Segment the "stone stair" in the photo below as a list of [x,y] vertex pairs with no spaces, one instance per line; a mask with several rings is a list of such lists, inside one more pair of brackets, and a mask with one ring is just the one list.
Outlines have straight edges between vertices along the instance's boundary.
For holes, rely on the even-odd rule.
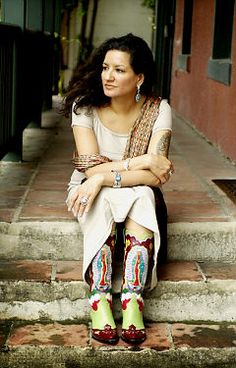
[[0,336],[2,343],[0,358],[1,368],[24,368],[28,367],[41,368],[77,368],[81,367],[88,368],[102,367],[107,368],[118,366],[122,368],[146,367],[161,368],[173,367],[178,368],[209,367],[235,368],[235,348],[232,348],[232,343],[235,339],[236,329],[235,325],[195,325],[160,323],[147,324],[148,337],[144,346],[130,347],[121,341],[115,346],[109,347],[91,340],[87,324],[63,324],[56,322],[47,324],[22,324],[12,323],[4,327],[2,333],[0,328]]
[[[0,319],[8,320],[43,321],[75,321],[89,322],[89,307],[87,301],[88,288],[82,279],[82,261],[42,261],[22,260],[20,261],[1,261],[0,266]],[[236,263],[230,264],[215,262],[174,261],[159,267],[159,283],[157,288],[152,291],[146,291],[144,315],[146,320],[154,322],[180,322],[184,321],[189,323],[204,322],[219,323],[223,322],[236,323]],[[121,319],[121,311],[118,292],[114,297],[114,313],[117,320]],[[119,278],[114,284],[118,284]]]
[[[0,368],[45,367],[112,367],[119,363],[120,367],[135,367],[138,363],[140,367],[224,367],[231,368],[236,366],[236,264],[228,264],[216,262],[172,261],[160,267],[158,288],[145,294],[145,315],[148,338],[144,343],[136,347],[128,345],[121,340],[116,346],[107,346],[91,339],[89,325],[89,312],[87,300],[87,288],[82,281],[82,261],[19,260],[5,261],[0,262],[0,322]],[[119,296],[114,297],[114,309],[119,328],[120,314]]]
[[[1,245],[0,252],[0,259],[43,259],[78,260],[82,259],[82,234],[76,220],[64,221],[39,221],[35,220],[33,221],[27,221],[8,223],[4,222],[0,222],[0,241]],[[168,260],[187,260],[232,262],[236,262],[236,222],[219,222],[181,223],[168,223]]]
[[[65,192],[68,168],[66,154],[69,161],[68,136],[65,127],[50,139],[50,152],[46,151],[39,164],[26,164],[21,175],[22,166],[4,164],[2,177],[4,183],[16,168],[20,172],[18,180],[15,174],[14,179],[23,194],[17,201],[16,207],[0,210],[0,248],[0,368],[39,368],[115,367],[132,367],[193,368],[197,367],[236,368],[236,210],[228,198],[212,185],[204,166],[216,168],[212,176],[234,176],[236,169],[215,152],[187,126],[181,128],[179,117],[176,121],[178,130],[172,153],[178,168],[166,190],[166,199],[170,214],[168,228],[168,263],[158,269],[159,286],[151,292],[145,291],[145,316],[148,339],[139,346],[129,346],[121,341],[115,346],[104,345],[91,339],[87,295],[88,289],[82,280],[82,235],[78,225],[62,204]],[[119,295],[114,295],[114,313],[120,329],[121,315]],[[195,159],[197,147],[200,152],[208,153],[209,162],[203,162],[200,169],[200,159]],[[183,141],[191,143],[191,149],[186,160],[180,150]],[[115,291],[119,290],[120,278],[118,265],[115,282]],[[7,193],[15,193],[10,180]],[[51,147],[54,138],[55,148],[52,154]],[[9,206],[14,202],[11,196]],[[63,155],[62,163],[57,163]]]

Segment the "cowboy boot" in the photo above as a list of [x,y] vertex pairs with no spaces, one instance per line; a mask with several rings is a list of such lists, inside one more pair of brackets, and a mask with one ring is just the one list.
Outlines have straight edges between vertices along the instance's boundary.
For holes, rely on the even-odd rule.
[[151,232],[144,234],[137,239],[135,235],[127,232],[126,230],[125,243],[124,272],[124,276],[121,296],[123,320],[122,327],[122,339],[129,343],[137,344],[141,343],[146,339],[146,335],[142,311],[143,311],[144,303],[142,295],[148,273],[149,261],[153,246],[153,238]]
[[112,312],[112,292],[111,288],[112,266],[112,260],[114,251],[115,239],[115,235],[113,232],[109,237],[103,247],[97,253],[92,262],[90,270],[90,294],[89,301],[91,308],[92,332],[92,337],[99,341],[111,344],[115,344],[118,340],[118,335]]

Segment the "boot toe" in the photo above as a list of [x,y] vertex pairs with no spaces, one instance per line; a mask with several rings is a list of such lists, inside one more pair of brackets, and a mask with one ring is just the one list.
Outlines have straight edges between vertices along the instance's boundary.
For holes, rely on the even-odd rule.
[[117,329],[112,329],[110,325],[106,324],[108,325],[105,325],[103,330],[96,329],[92,329],[92,337],[97,340],[104,343],[111,344],[115,344],[118,342],[119,338],[117,331]]
[[122,329],[122,333],[121,337],[125,342],[135,344],[140,344],[145,341],[146,337],[146,334],[145,329],[140,329],[142,330],[136,329],[137,328],[133,325],[130,325],[128,329]]

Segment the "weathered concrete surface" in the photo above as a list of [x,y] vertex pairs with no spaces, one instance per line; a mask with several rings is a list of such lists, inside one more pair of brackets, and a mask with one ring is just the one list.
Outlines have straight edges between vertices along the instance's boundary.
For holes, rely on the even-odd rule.
[[82,258],[82,235],[79,226],[75,221],[55,222],[42,222],[32,221],[32,222],[0,223],[0,257],[2,260],[7,259],[51,259],[78,260]]
[[236,222],[215,222],[208,223],[174,223],[168,225],[168,258],[171,260],[207,260],[227,262],[234,261],[236,260]]
[[[153,291],[145,294],[145,304],[144,315],[147,320],[156,321],[214,321],[218,322],[225,321],[231,322],[236,320],[236,280],[213,280],[208,282],[198,282],[182,281],[178,282],[164,281],[160,281],[157,288]],[[76,319],[85,320],[89,320],[89,308],[87,300],[88,287],[82,282],[53,282],[49,284],[45,283],[27,282],[0,282],[0,319],[41,320],[72,320]],[[114,313],[116,318],[121,318],[121,309],[119,295],[114,297]]]
[[159,282],[158,287],[151,293],[147,295],[145,306],[145,312],[148,319],[156,321],[179,321],[183,320],[188,321],[231,321],[236,321],[236,310],[235,306],[236,298],[236,282],[232,280],[216,280],[208,282],[190,282],[186,281],[176,282]]
[[[47,221],[45,222],[31,221],[32,222],[0,223],[0,259],[45,259],[78,260],[82,259],[82,234],[78,223],[74,221]],[[228,262],[236,260],[236,222],[220,222],[218,223],[174,223],[168,225],[168,256],[170,260],[207,260]]]
[[138,367],[163,368],[235,368],[236,364],[236,348],[210,349],[205,348],[191,349],[171,349],[167,351],[163,351],[159,352],[152,349],[144,349],[136,352],[134,348],[117,349],[116,347],[105,347],[97,349],[91,348],[41,347],[33,346],[21,346],[23,347],[12,349],[10,352],[0,353],[0,364],[1,368],[78,368],[98,368],[102,367],[107,368],[118,366],[121,368],[134,368]]

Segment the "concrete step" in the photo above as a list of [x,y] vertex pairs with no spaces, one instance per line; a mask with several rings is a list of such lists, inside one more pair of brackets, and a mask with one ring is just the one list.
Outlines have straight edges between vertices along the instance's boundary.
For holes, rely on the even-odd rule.
[[[9,320],[14,319],[36,321],[50,320],[63,321],[70,320],[89,321],[89,308],[87,300],[88,286],[82,281],[81,272],[81,261],[66,261],[62,262],[44,261],[33,261],[0,262],[0,319]],[[202,263],[190,261],[169,262],[159,268],[159,284],[153,291],[146,291],[144,315],[145,319],[154,322],[162,322],[167,321],[172,322],[183,321],[194,322],[198,321],[207,322],[236,322],[236,264],[212,263]],[[119,294],[114,294],[114,312],[116,320],[121,318],[121,309]],[[116,292],[118,291],[121,279],[117,278],[114,284]]]
[[108,368],[118,366],[122,368],[144,367],[157,368],[236,368],[236,324],[199,324],[193,325],[181,323],[151,323],[147,325],[147,340],[139,346],[133,347],[120,340],[116,346],[108,346],[91,339],[89,327],[85,324],[75,323],[47,323],[23,324],[19,322],[0,322],[0,368],[73,368],[86,367],[90,368],[101,367]]
[[[82,235],[77,221],[46,221],[14,222],[12,223],[0,222],[0,259],[42,259],[65,260],[82,260]],[[197,223],[172,223],[168,224],[168,256],[169,260],[188,260],[209,261],[236,262],[236,222],[227,222],[211,223],[199,222]]]

